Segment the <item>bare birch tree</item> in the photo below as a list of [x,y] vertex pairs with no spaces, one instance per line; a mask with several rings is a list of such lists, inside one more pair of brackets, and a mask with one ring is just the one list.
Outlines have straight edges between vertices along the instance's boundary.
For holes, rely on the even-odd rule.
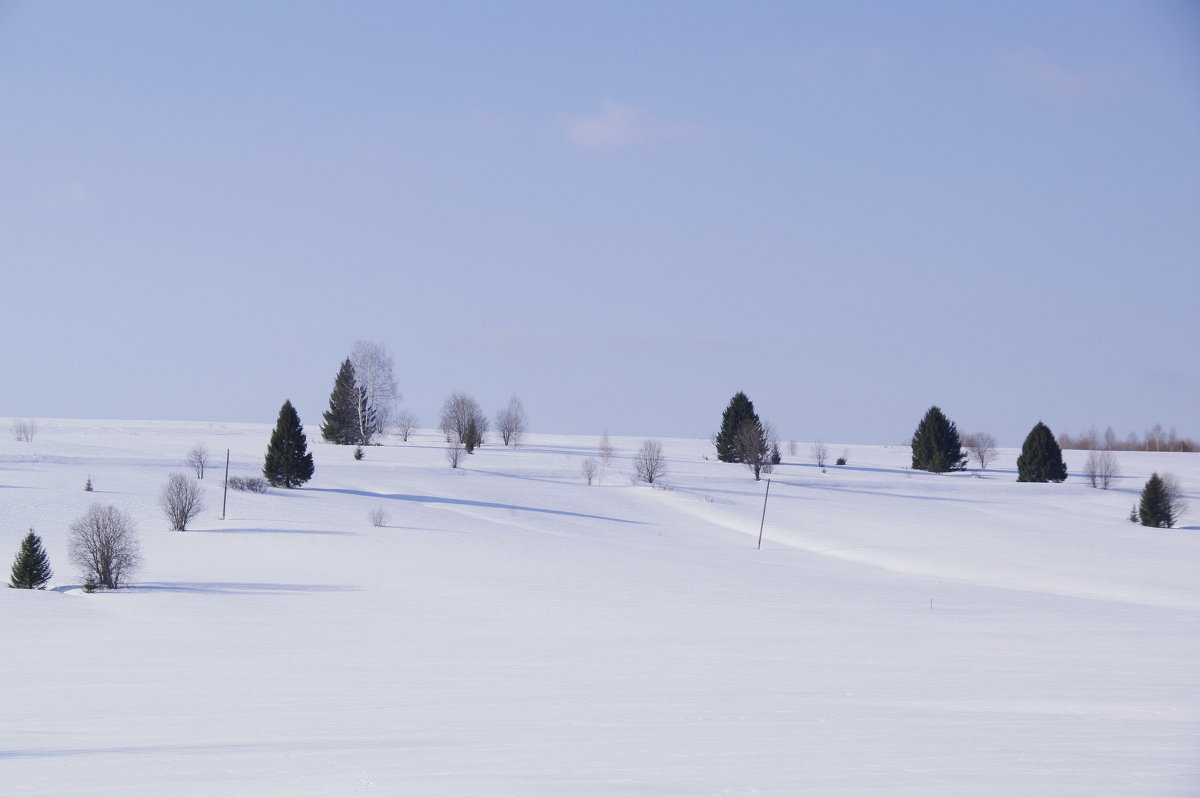
[[383,345],[375,342],[359,340],[355,344],[350,356],[356,383],[361,390],[359,420],[361,441],[368,445],[392,423],[400,397],[394,374],[393,360]]
[[496,425],[505,446],[511,445],[514,449],[519,446],[527,427],[526,415],[521,400],[515,395],[510,398],[509,404],[497,413]]
[[829,455],[829,451],[827,445],[820,441],[818,441],[810,445],[810,454],[817,466],[821,468],[825,468]]
[[995,438],[989,433],[983,432],[967,433],[962,438],[962,445],[968,451],[968,456],[974,459],[981,470],[985,470],[989,463],[993,462],[997,452]]
[[588,457],[583,460],[581,466],[581,470],[587,485],[591,486],[598,476],[600,468],[599,464],[595,458]]
[[606,466],[610,465],[612,459],[615,453],[614,449],[606,429],[602,435],[599,442],[598,450],[602,463]]
[[414,413],[408,410],[401,410],[395,415],[394,424],[396,431],[402,436],[402,441],[407,442],[411,433],[417,425],[417,418]]
[[38,426],[36,420],[30,419],[14,419],[11,425],[11,431],[16,441],[20,442],[31,443],[37,432]]
[[1092,487],[1106,490],[1110,488],[1114,480],[1120,473],[1119,465],[1114,454],[1110,450],[1091,450],[1084,464],[1084,476]]
[[186,459],[187,464],[195,471],[197,479],[203,479],[209,460],[209,453],[206,445],[203,441],[198,441],[189,449]]

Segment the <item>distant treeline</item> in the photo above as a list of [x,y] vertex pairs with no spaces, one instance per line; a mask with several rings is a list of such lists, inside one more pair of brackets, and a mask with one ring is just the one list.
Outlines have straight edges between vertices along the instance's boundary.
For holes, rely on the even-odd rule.
[[1101,434],[1094,426],[1089,432],[1076,436],[1068,434],[1058,434],[1057,440],[1061,449],[1130,451],[1179,452],[1195,452],[1200,450],[1200,445],[1194,439],[1178,437],[1174,427],[1164,430],[1161,424],[1156,424],[1143,435],[1132,433],[1122,438],[1118,437],[1110,427]]

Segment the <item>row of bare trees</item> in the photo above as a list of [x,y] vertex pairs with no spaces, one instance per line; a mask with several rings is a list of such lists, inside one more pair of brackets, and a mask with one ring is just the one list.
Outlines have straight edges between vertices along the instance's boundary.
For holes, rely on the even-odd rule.
[[1174,426],[1165,431],[1161,424],[1156,424],[1140,436],[1136,433],[1130,433],[1123,438],[1116,435],[1110,426],[1102,434],[1093,426],[1088,432],[1078,435],[1061,433],[1056,437],[1061,449],[1123,451],[1182,452],[1193,452],[1200,451],[1200,445],[1195,440],[1179,436]]

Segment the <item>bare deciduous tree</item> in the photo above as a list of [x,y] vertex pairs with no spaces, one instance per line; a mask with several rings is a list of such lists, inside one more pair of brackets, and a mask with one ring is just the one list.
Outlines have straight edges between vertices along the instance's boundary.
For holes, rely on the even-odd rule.
[[773,446],[771,440],[773,430],[769,424],[761,423],[756,418],[746,418],[738,428],[733,439],[733,453],[736,461],[745,464],[752,472],[756,481],[761,479],[761,473],[770,473],[773,469]]
[[397,389],[392,359],[383,345],[375,342],[359,340],[355,344],[350,356],[359,393],[359,409],[360,439],[364,445],[368,445],[392,423],[400,396]]
[[515,395],[510,398],[509,404],[497,413],[496,425],[505,446],[511,445],[515,450],[519,445],[527,427],[526,415],[521,400]]
[[209,460],[209,453],[206,444],[202,441],[194,444],[192,448],[188,451],[186,459],[187,464],[195,471],[197,479],[203,479]]
[[411,433],[417,424],[417,418],[414,413],[408,410],[401,410],[395,415],[394,424],[396,431],[402,436],[402,441],[407,442]]
[[38,428],[37,421],[32,419],[14,419],[11,426],[11,431],[16,441],[21,442],[31,443],[35,436]]
[[606,429],[599,440],[598,450],[602,463],[606,466],[610,465],[612,459],[615,453],[615,450],[609,438],[607,431]]
[[445,452],[445,456],[451,468],[457,469],[459,466],[466,452],[466,448],[462,441],[455,439],[448,442]]
[[583,459],[581,469],[587,485],[591,486],[598,476],[600,468],[596,459],[591,457]]
[[1108,490],[1113,481],[1120,473],[1120,469],[1114,454],[1108,450],[1091,450],[1084,464],[1084,475],[1092,487]]
[[825,468],[829,455],[829,451],[827,446],[821,440],[810,445],[810,454],[817,466],[821,468]]
[[476,401],[465,393],[455,392],[448,397],[443,406],[440,427],[449,441],[462,443],[467,453],[473,453],[475,447],[484,443],[488,429],[488,421]]
[[789,456],[794,457],[798,456],[799,450],[799,443],[795,440],[789,440],[788,445],[788,450]]
[[975,432],[962,436],[962,445],[968,451],[968,456],[974,459],[981,470],[985,470],[989,463],[993,462],[997,453],[995,438],[990,433],[982,432]]
[[142,562],[140,550],[132,517],[113,505],[93,504],[84,515],[69,526],[68,554],[71,561],[79,567],[85,582],[112,589],[118,588],[130,578]]
[[382,506],[378,506],[369,511],[368,515],[368,519],[374,527],[382,527],[386,525],[389,519],[388,515]]
[[667,466],[661,443],[653,438],[643,441],[633,460],[635,476],[638,480],[653,484],[664,479],[667,473]]
[[206,508],[203,495],[197,483],[188,479],[183,473],[171,473],[160,492],[159,505],[167,517],[173,531],[184,531],[188,523]]

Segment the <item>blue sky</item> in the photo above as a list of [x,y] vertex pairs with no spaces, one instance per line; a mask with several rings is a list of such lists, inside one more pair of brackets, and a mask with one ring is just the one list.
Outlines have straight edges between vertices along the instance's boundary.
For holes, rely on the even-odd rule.
[[357,338],[381,341],[393,355],[404,404],[431,426],[447,394],[463,389],[492,412],[516,392],[537,431],[698,437],[712,433],[731,394],[744,389],[784,439],[904,443],[929,404],[939,404],[963,431],[986,430],[1015,446],[1039,418],[1059,432],[1111,425],[1121,434],[1160,423],[1200,437],[1200,323],[1200,6],[1189,2],[909,3],[480,2],[476,3],[0,2],[0,264],[4,277],[1,415],[271,421],[288,396],[309,424],[318,423],[340,362]]

